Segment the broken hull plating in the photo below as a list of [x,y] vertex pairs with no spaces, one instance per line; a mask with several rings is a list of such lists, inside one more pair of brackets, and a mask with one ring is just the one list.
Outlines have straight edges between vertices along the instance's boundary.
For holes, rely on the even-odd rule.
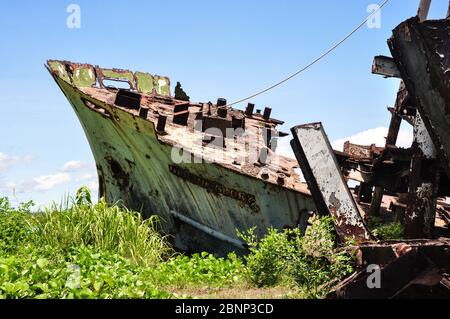
[[[304,231],[309,212],[315,210],[315,205],[310,195],[281,187],[229,169],[214,163],[188,163],[174,164],[171,158],[172,147],[159,141],[153,123],[92,98],[58,77],[54,78],[70,102],[85,132],[96,162],[99,179],[99,194],[111,203],[119,201],[128,208],[142,212],[145,218],[156,213],[160,218],[163,232],[172,236],[175,247],[185,251],[208,251],[223,255],[231,251],[246,252],[244,247],[219,239],[226,237],[238,244],[237,230],[244,231],[256,226],[256,234],[263,235],[269,226],[280,229],[287,227],[299,227]],[[213,181],[230,192],[249,194],[254,195],[255,202],[250,204],[216,192],[189,181],[180,172],[186,172],[203,180]],[[88,107],[83,103],[82,98],[89,100],[93,104],[98,105],[114,116],[107,116]],[[214,236],[197,225],[202,225],[206,229],[224,236]],[[186,220],[192,220],[197,226],[187,223]],[[187,217],[181,219],[175,216],[180,215]]]

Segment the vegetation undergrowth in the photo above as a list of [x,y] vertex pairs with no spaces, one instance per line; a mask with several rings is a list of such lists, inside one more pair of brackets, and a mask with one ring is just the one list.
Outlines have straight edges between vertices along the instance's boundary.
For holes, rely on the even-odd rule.
[[59,250],[64,251],[73,247],[84,246],[90,247],[97,251],[106,251],[118,254],[139,264],[153,265],[157,264],[174,253],[166,239],[157,232],[155,225],[158,222],[156,216],[143,220],[140,214],[131,211],[118,205],[109,206],[103,198],[95,205],[86,200],[86,190],[82,189],[78,194],[76,203],[65,209],[59,209],[55,204],[28,220],[30,228],[34,233],[34,238],[40,245],[49,246]]
[[251,253],[246,258],[246,276],[254,284],[260,287],[282,284],[294,285],[298,288],[301,296],[307,298],[319,298],[325,296],[336,282],[353,271],[352,263],[354,258],[351,252],[346,250],[336,251],[335,239],[331,217],[324,217],[320,218],[314,217],[304,236],[301,236],[299,229],[286,229],[281,232],[272,228],[268,230],[268,234],[260,240],[255,237],[253,228],[240,236],[249,243]]
[[371,216],[368,221],[368,226],[371,230],[374,236],[381,240],[395,240],[404,238],[404,227],[399,221],[395,221],[388,223],[384,223],[381,217]]
[[[279,286],[289,288],[289,296],[300,297],[323,297],[331,288],[333,283],[352,271],[352,255],[345,250],[336,250],[332,224],[329,218],[315,218],[303,237],[298,230],[278,231],[270,228],[264,238],[257,238],[254,229],[240,235],[249,244],[250,253],[242,258],[231,252],[225,259],[204,252],[188,256],[174,252],[167,238],[156,231],[158,220],[155,216],[144,221],[139,214],[117,205],[109,205],[102,198],[96,205],[91,202],[89,189],[83,188],[78,191],[75,199],[63,206],[54,205],[39,212],[32,212],[33,202],[28,202],[13,208],[7,198],[0,198],[0,298],[171,298],[196,296],[195,290],[250,289],[257,291]],[[190,292],[186,296],[183,291]]]

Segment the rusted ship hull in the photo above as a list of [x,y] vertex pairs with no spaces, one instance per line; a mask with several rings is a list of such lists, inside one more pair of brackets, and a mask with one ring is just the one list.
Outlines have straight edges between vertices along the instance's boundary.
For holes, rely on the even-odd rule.
[[315,210],[315,205],[308,191],[300,191],[287,188],[229,168],[224,164],[201,161],[201,163],[174,163],[172,157],[173,145],[163,140],[157,131],[155,123],[114,105],[106,103],[76,86],[56,71],[49,68],[55,80],[71,104],[84,130],[95,159],[99,178],[99,194],[111,203],[119,201],[128,208],[142,212],[145,217],[156,214],[160,217],[163,232],[171,235],[177,248],[186,251],[210,251],[223,255],[230,251],[245,251],[245,247],[237,235],[237,230],[242,231],[255,227],[260,236],[270,227],[281,229],[287,227],[296,227],[305,228],[308,212]]

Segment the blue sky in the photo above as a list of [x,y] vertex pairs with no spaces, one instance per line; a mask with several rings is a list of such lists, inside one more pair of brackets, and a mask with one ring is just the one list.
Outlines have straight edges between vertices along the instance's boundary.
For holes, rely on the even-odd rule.
[[[59,199],[84,184],[97,188],[93,157],[81,127],[70,106],[43,66],[47,59],[52,58],[144,71],[170,76],[172,82],[179,81],[193,101],[214,101],[221,96],[233,101],[265,87],[293,72],[313,59],[355,27],[368,14],[366,10],[375,0],[334,1],[330,0],[301,1],[297,0],[265,1],[248,0],[244,1],[81,1],[11,1],[3,4],[0,14],[0,86],[0,196],[9,196],[14,202],[33,199],[40,205]],[[381,29],[363,28],[335,52],[296,79],[253,100],[259,107],[272,106],[273,116],[287,122],[282,128],[287,132],[292,125],[321,120],[331,140],[338,144],[346,138],[382,141],[384,129],[389,125],[389,114],[385,108],[393,104],[399,80],[381,78],[370,73],[373,56],[380,54],[389,55],[386,42],[393,28],[406,18],[415,15],[419,0],[391,0],[381,14]],[[68,29],[66,7],[73,2],[81,7],[81,29]],[[448,0],[434,0],[429,17],[438,18],[445,16]],[[406,129],[403,134],[406,140],[410,134]]]

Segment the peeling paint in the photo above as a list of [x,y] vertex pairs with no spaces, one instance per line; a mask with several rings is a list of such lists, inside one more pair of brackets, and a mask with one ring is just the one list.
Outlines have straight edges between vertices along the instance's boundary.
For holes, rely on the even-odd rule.
[[301,166],[304,175],[313,194],[317,207],[324,210],[322,214],[329,213],[334,217],[337,234],[342,238],[353,237],[360,241],[365,241],[371,238],[370,232],[366,228],[363,221],[357,206],[343,178],[332,149],[328,139],[322,127],[321,123],[314,123],[297,126],[291,129],[294,139],[291,143],[295,144],[294,152]]

